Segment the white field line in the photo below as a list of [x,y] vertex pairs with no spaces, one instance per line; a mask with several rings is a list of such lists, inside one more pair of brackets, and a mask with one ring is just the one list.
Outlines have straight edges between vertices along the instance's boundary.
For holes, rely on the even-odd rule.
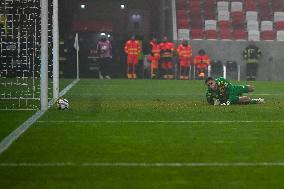
[[[45,112],[45,111],[38,110],[33,116],[32,116],[18,127],[18,128],[13,131],[6,137],[0,142],[0,154],[4,152],[7,148],[8,149],[11,144],[16,140],[27,130],[31,127],[31,125],[35,123]],[[59,96],[61,97],[62,96],[74,86],[74,85],[80,80],[76,79],[64,89],[60,92]],[[51,100],[49,103],[49,107],[53,105],[56,101],[57,100]]]
[[10,145],[26,131],[32,124],[36,122],[36,120],[40,118],[45,112],[46,111],[38,111],[31,117],[22,124],[16,129],[13,131],[6,137],[0,142],[0,154],[6,150]]
[[260,95],[261,96],[284,96],[284,93],[277,94],[263,93],[253,94],[255,93],[248,93],[254,96]]
[[265,120],[261,121],[255,120],[39,120],[41,121],[37,121],[37,123],[284,123],[284,120]]
[[0,167],[147,167],[145,168],[150,167],[148,168],[155,167],[280,167],[284,166],[284,162],[170,162],[166,163],[160,162],[151,162],[153,163],[147,162],[89,162],[83,163],[61,162],[49,162],[43,163],[23,162],[20,162],[16,163],[0,163]]
[[35,111],[35,109],[0,109],[0,111]]
[[[153,97],[158,96],[199,96],[202,94],[198,93],[191,94],[181,93],[158,93],[153,94],[138,94],[135,96],[148,96],[153,95]],[[85,94],[77,93],[73,93],[73,95],[77,95],[90,96],[122,96],[127,96],[127,94],[123,94],[103,93],[95,93],[97,94],[91,93],[83,93]],[[282,93],[275,94],[265,93],[249,93],[250,96],[284,96],[284,94]]]

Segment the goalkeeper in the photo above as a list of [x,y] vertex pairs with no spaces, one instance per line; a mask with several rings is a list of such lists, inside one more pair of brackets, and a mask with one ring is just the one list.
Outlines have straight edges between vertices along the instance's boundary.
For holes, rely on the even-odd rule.
[[247,96],[243,96],[243,93],[247,93],[252,92],[254,91],[255,87],[250,85],[233,85],[225,79],[221,77],[214,79],[212,77],[208,77],[205,81],[205,83],[208,87],[208,89],[206,95],[207,101],[209,104],[216,105],[220,105],[241,104],[256,104],[263,103],[264,99],[260,98],[256,99],[251,99],[251,98]]

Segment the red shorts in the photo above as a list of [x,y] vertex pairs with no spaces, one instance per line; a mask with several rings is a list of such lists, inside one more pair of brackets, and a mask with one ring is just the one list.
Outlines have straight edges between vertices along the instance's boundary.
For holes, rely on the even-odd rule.
[[208,65],[206,64],[197,64],[195,65],[197,69],[206,69],[207,71]]
[[127,58],[127,64],[130,65],[134,64],[135,66],[138,62],[138,56],[136,55],[128,55]]
[[165,69],[172,69],[172,63],[170,62],[164,62],[166,63],[162,63],[162,68]]
[[157,69],[158,67],[159,57],[152,57],[151,60],[151,68],[153,69]]
[[190,60],[188,59],[180,59],[180,66],[183,67],[189,67],[190,65]]

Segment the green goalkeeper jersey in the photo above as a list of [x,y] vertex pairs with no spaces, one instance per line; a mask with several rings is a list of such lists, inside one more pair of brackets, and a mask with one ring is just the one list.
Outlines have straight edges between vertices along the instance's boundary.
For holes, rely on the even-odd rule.
[[206,96],[208,103],[213,104],[214,100],[215,99],[219,99],[221,103],[223,103],[227,101],[229,97],[229,93],[230,89],[232,86],[232,84],[222,77],[218,77],[220,78],[216,78],[215,81],[218,87],[218,89],[217,91],[211,90],[213,89],[208,88],[206,95]]
[[217,85],[218,90],[215,91],[209,88],[208,89],[206,95],[206,96],[208,103],[213,104],[215,99],[217,99],[221,102],[219,103],[224,103],[235,104],[239,102],[239,96],[240,96],[244,93],[248,93],[249,91],[248,86],[246,85],[233,85],[225,79],[222,77],[218,77],[220,78],[216,78],[215,81]]

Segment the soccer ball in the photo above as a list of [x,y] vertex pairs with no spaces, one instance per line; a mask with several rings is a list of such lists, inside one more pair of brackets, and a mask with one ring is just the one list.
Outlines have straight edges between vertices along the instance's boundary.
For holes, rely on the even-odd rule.
[[60,110],[64,110],[69,108],[69,103],[67,99],[61,98],[57,101],[58,110],[59,109]]

